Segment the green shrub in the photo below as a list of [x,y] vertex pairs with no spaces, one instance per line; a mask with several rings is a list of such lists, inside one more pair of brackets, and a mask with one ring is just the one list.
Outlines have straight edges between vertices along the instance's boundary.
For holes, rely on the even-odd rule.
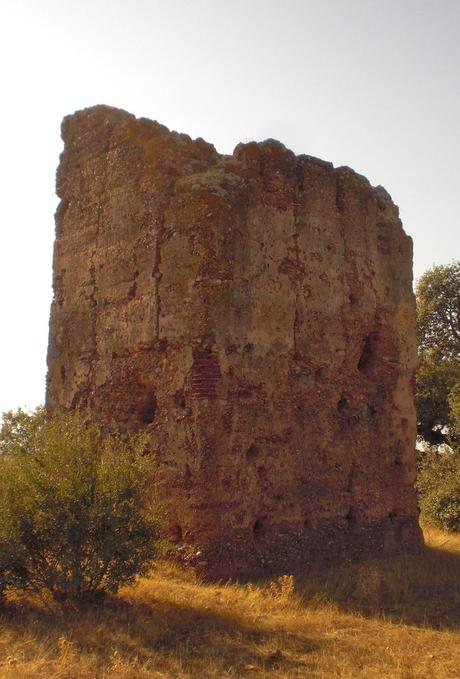
[[80,603],[104,591],[114,592],[123,584],[130,583],[136,575],[145,573],[155,556],[159,513],[155,510],[152,491],[152,462],[144,455],[145,441],[138,437],[127,442],[116,435],[103,437],[95,426],[88,426],[80,415],[62,414],[47,418],[41,409],[30,415],[21,411],[5,414],[0,439],[0,578],[3,571],[3,586],[25,586],[35,591],[48,590],[56,600]]
[[460,455],[459,451],[441,452],[434,448],[427,451],[423,456],[423,460],[417,482],[418,495],[422,521],[451,532],[460,532]]
[[[14,542],[9,540],[7,535],[8,531],[4,529],[4,534],[0,538],[0,607],[4,602],[5,592],[10,587],[19,585],[20,586],[26,583],[20,580],[21,564],[17,562],[17,555],[14,549]],[[7,528],[6,521],[2,520],[2,529]]]

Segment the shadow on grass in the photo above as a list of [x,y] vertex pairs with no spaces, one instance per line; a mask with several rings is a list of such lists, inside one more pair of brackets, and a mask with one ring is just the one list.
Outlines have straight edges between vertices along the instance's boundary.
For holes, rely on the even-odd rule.
[[437,629],[460,629],[460,553],[446,551],[440,547],[426,546],[416,555],[395,557],[356,564],[343,565],[323,572],[310,573],[308,577],[299,579],[296,585],[296,592],[306,606],[320,606],[327,602],[336,604],[342,612],[357,613],[370,617],[379,617],[420,627],[429,627]]
[[159,570],[133,590],[126,590],[121,597],[109,597],[94,608],[62,615],[54,614],[26,599],[19,599],[3,611],[0,622],[8,640],[19,642],[25,656],[33,658],[39,651],[52,660],[75,652],[75,661],[70,658],[70,665],[78,663],[79,657],[92,656],[106,676],[118,661],[139,663],[150,671],[165,672],[166,676],[216,678],[248,676],[248,672],[262,672],[261,676],[305,676],[314,666],[314,651],[329,649],[330,643],[308,612],[331,602],[341,611],[423,627],[442,629],[460,629],[460,537],[454,545],[445,545],[441,539],[414,556],[401,556],[355,564],[344,564],[297,579],[288,578],[246,586],[223,587],[202,585],[187,571],[172,573]]
[[178,671],[186,672],[184,676],[215,677],[246,676],[249,671],[271,671],[276,677],[278,671],[283,673],[296,668],[306,672],[309,668],[308,654],[320,647],[317,641],[312,641],[304,630],[295,633],[267,624],[250,623],[230,610],[205,610],[202,604],[195,606],[193,601],[176,603],[161,594],[149,603],[131,602],[115,597],[106,599],[98,607],[61,616],[24,601],[9,606],[1,617],[2,626],[12,637],[35,641],[46,646],[51,654],[57,657],[66,643],[71,645],[77,654],[95,654],[102,667],[109,667],[116,653],[117,657],[150,665],[157,670],[171,670],[171,662],[177,662]]

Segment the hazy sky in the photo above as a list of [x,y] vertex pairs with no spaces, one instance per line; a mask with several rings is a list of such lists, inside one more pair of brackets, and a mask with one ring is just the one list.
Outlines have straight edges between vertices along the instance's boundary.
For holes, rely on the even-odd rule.
[[86,106],[103,103],[121,107],[137,115],[157,119],[169,127],[211,141],[219,151],[230,153],[238,142],[275,137],[297,152],[318,156],[339,165],[349,165],[375,183],[384,185],[400,208],[405,229],[414,239],[416,277],[433,264],[443,264],[459,257],[460,67],[460,0],[0,0],[1,128],[1,169],[0,286],[2,302],[0,345],[0,410],[43,402],[45,377],[55,206],[54,177],[61,145],[59,125],[63,116]]

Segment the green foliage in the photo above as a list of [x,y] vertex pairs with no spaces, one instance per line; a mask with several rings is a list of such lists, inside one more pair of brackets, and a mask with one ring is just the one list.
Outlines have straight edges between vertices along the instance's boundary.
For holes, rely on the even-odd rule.
[[46,418],[46,412],[44,406],[39,406],[32,415],[20,408],[16,411],[8,411],[3,413],[3,419],[0,434],[0,455],[5,455],[18,449],[20,449],[24,452],[28,451],[31,446],[35,432],[44,425]]
[[23,562],[20,556],[20,551],[15,537],[10,515],[6,514],[0,518],[0,605],[3,603],[6,590],[12,587],[21,588],[26,585],[26,575]]
[[158,520],[153,501],[147,502],[147,489],[152,499],[151,462],[144,454],[145,441],[138,437],[127,442],[119,436],[102,436],[97,427],[87,425],[80,415],[62,414],[48,418],[41,409],[30,415],[22,411],[6,413],[0,437],[0,569],[3,568],[3,586],[26,586],[35,591],[48,590],[57,601],[83,602],[103,591],[115,591],[123,584],[130,583],[136,575],[144,573],[155,557]]
[[417,487],[422,521],[448,531],[460,532],[460,453],[456,451],[448,451],[440,452],[432,447],[424,455],[421,469],[418,476]]
[[[424,352],[420,357],[420,363],[417,378],[417,395],[418,433],[423,439],[431,444],[438,444],[446,442],[449,431],[455,424],[451,409],[452,405],[449,394],[460,384],[460,362],[454,360],[441,357],[438,352],[432,350]],[[460,424],[460,420],[456,421]]]
[[456,437],[458,440],[458,434],[460,431],[460,377],[457,382],[450,390],[448,400],[449,402],[451,419],[457,436]]
[[[422,520],[445,530],[460,532],[460,450],[458,446],[460,439],[460,260],[446,266],[435,266],[424,274],[417,285],[417,311],[420,365],[417,377],[417,406],[419,435],[430,445],[427,450],[418,453],[419,472],[417,486]],[[438,445],[448,443],[450,447]]]
[[421,353],[432,350],[437,351],[442,356],[448,359],[460,360],[460,260],[446,266],[435,266],[426,272],[420,279],[417,286],[417,313],[419,340],[419,345]]
[[431,444],[440,444],[460,434],[460,419],[458,415],[458,393],[460,381],[460,260],[446,266],[435,266],[423,275],[417,284],[417,312],[420,366],[417,378],[417,396],[418,434]]

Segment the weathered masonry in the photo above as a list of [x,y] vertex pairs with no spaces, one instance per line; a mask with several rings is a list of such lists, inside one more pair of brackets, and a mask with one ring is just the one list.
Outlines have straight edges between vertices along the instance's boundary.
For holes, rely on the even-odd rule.
[[159,463],[171,519],[169,534],[185,556],[216,578],[302,569],[311,562],[346,554],[352,556],[412,550],[421,544],[413,482],[415,478],[413,376],[416,363],[415,310],[412,288],[412,243],[402,230],[397,210],[386,191],[350,170],[307,156],[296,156],[275,140],[238,145],[232,156],[219,155],[211,144],[169,131],[163,125],[103,105],[68,116],[61,127],[65,144],[57,176],[58,207],[54,264],[54,298],[51,310],[47,407],[86,408],[106,426],[112,421],[128,429],[146,428]]

